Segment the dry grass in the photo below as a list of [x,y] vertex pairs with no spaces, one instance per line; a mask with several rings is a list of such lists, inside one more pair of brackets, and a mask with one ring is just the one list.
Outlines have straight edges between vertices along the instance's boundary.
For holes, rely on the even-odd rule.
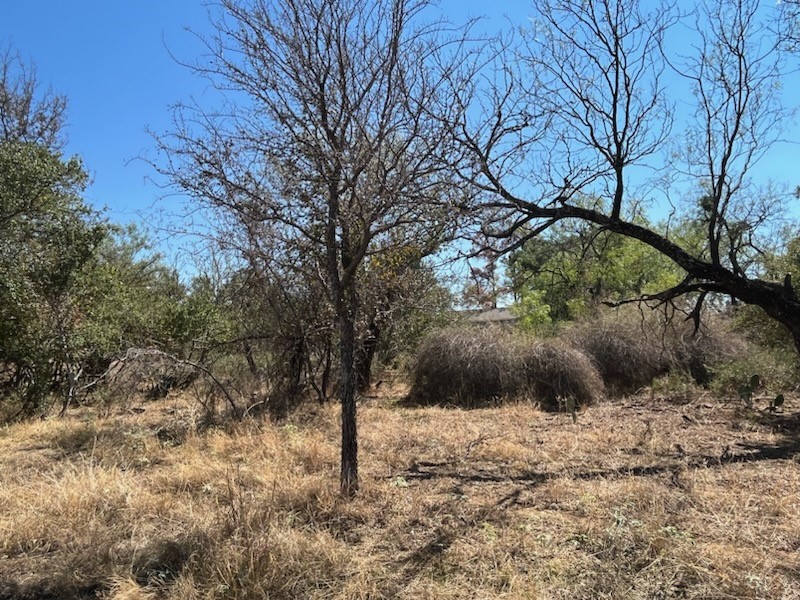
[[668,372],[689,374],[698,384],[706,385],[710,383],[713,371],[719,366],[751,352],[745,339],[731,330],[733,323],[722,318],[706,317],[701,328],[696,333],[692,324],[676,317],[666,323],[658,319],[655,314],[642,314],[637,311],[611,311],[592,321],[575,323],[562,334],[568,341],[591,359],[612,394],[631,393],[652,384],[655,378]]
[[360,409],[362,493],[350,503],[336,497],[338,417],[335,406],[303,410],[282,426],[254,420],[196,433],[191,407],[172,399],[147,403],[144,412],[101,418],[84,411],[66,419],[13,425],[0,432],[0,598],[108,598],[113,600],[267,598],[800,598],[800,477],[797,398],[789,399],[786,415],[743,414],[701,398],[682,407],[653,398],[636,397],[589,407],[574,424],[567,415],[539,412],[526,403],[471,411],[440,408],[402,408],[382,398],[368,401]]
[[558,409],[562,401],[571,398],[578,406],[586,406],[599,400],[603,394],[603,383],[598,372],[587,357],[577,350],[553,340],[538,340],[526,334],[502,327],[468,327],[439,330],[428,336],[422,343],[411,371],[411,390],[407,401],[414,404],[440,404],[474,408],[517,400],[525,400],[549,409]]
[[647,323],[636,324],[630,319],[617,320],[611,319],[602,319],[592,323],[578,323],[567,330],[564,335],[573,345],[589,356],[599,372],[606,386],[615,393],[629,393],[651,384],[655,377],[668,371],[670,363],[669,354],[659,339],[653,339],[654,333]]

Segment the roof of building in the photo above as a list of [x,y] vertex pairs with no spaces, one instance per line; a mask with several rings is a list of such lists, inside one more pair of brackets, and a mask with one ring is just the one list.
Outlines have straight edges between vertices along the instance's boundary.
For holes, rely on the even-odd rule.
[[495,308],[482,311],[467,318],[467,321],[474,323],[487,323],[510,322],[516,321],[520,318],[508,308]]

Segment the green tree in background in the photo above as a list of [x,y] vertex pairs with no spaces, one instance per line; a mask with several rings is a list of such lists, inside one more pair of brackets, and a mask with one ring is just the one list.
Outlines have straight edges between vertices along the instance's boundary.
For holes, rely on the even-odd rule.
[[79,329],[93,286],[86,272],[108,230],[104,222],[82,203],[80,196],[87,178],[78,159],[65,160],[46,147],[30,142],[4,141],[0,145],[0,274],[0,340],[0,360],[9,371],[10,382],[18,386],[25,382],[25,408],[29,411],[43,395],[55,385],[54,377],[66,383],[66,403],[73,397],[80,374],[78,349],[86,339]]
[[186,290],[175,271],[165,267],[159,257],[149,252],[143,237],[133,229],[123,229],[108,223],[101,213],[86,205],[82,196],[89,178],[79,157],[63,157],[63,119],[67,100],[49,91],[40,92],[33,69],[22,63],[10,49],[0,53],[0,396],[5,414],[29,415],[46,407],[49,397],[60,396],[63,411],[100,376],[113,358],[136,346],[158,346],[181,356],[200,350],[213,322],[219,321],[202,289]]
[[509,257],[509,275],[516,300],[517,310],[524,325],[535,326],[555,321],[575,319],[586,315],[601,302],[618,302],[656,292],[680,282],[681,274],[674,264],[655,250],[636,240],[616,235],[599,227],[584,223],[563,223],[552,228],[548,235],[532,238]]

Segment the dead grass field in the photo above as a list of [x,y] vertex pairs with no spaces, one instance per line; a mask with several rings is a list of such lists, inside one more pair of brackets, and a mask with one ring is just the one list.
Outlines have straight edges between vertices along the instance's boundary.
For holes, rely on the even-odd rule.
[[574,424],[568,415],[539,412],[524,404],[472,411],[399,407],[389,398],[366,399],[359,408],[362,493],[351,503],[338,499],[338,415],[336,407],[307,407],[283,425],[254,420],[198,430],[194,408],[181,398],[141,404],[142,411],[103,416],[82,408],[65,419],[18,424],[0,430],[0,599],[111,598],[115,600],[265,598],[587,598],[800,598],[800,400],[789,397],[785,414],[745,413],[704,396],[682,405],[646,395],[588,407]]

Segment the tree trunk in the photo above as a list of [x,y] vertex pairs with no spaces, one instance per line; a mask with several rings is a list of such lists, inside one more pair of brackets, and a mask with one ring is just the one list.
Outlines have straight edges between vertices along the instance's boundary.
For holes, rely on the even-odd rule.
[[355,321],[353,311],[348,310],[340,318],[341,385],[341,408],[342,430],[340,487],[342,495],[346,497],[353,497],[360,487],[358,478],[356,400],[355,361]]
[[794,343],[798,356],[800,356],[800,326],[796,327],[792,332]]
[[332,341],[329,335],[325,345],[325,355],[321,380],[321,390],[322,392],[320,400],[322,404],[328,401],[328,392],[330,388],[330,384],[332,364]]
[[610,231],[642,242],[671,260],[687,272],[687,279],[674,287],[659,293],[642,296],[649,300],[668,301],[692,292],[702,292],[723,294],[747,304],[761,307],[766,314],[786,327],[793,337],[796,350],[800,356],[800,303],[791,281],[791,276],[787,275],[783,283],[748,278],[719,265],[708,262],[691,254],[665,236],[638,224],[613,219],[598,211],[577,206],[542,207],[521,202],[504,189],[500,196],[523,210],[528,218],[550,219],[552,224],[564,219],[575,219],[594,223]]
[[273,395],[273,402],[270,406],[273,418],[280,420],[285,419],[290,413],[301,402],[303,393],[303,383],[302,378],[304,366],[306,362],[306,345],[302,332],[296,332],[290,340],[286,370],[277,389]]
[[61,410],[59,414],[59,418],[63,418],[71,405],[77,391],[78,379],[80,376],[82,369],[80,369],[76,375],[74,365],[68,362],[66,366],[67,386],[67,390],[65,391]]
[[243,346],[244,352],[247,364],[252,376],[258,381],[261,377],[260,371],[255,361],[252,346],[248,340],[243,340]]
[[306,348],[305,340],[302,333],[297,333],[292,342],[291,353],[289,363],[289,384],[288,389],[291,396],[287,399],[295,405],[297,402],[296,396],[300,394],[302,389],[302,375],[305,362]]
[[380,330],[374,320],[369,325],[367,334],[361,343],[356,368],[357,391],[362,392],[367,390],[371,383],[371,371],[373,361],[380,335]]

